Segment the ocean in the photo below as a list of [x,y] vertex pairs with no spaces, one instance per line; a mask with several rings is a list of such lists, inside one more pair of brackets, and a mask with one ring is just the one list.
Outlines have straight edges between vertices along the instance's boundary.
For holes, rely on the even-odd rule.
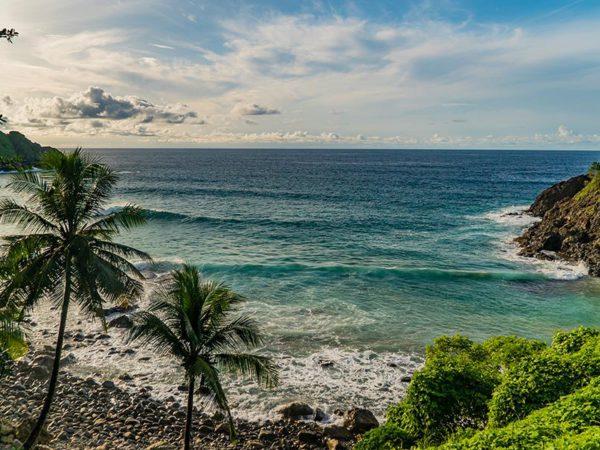
[[[555,329],[597,324],[600,316],[600,281],[587,277],[584,266],[519,258],[512,239],[535,219],[520,214],[541,190],[560,180],[585,172],[590,163],[600,158],[600,153],[567,151],[197,149],[105,149],[93,151],[120,174],[112,209],[131,202],[146,209],[150,223],[123,236],[121,240],[150,253],[157,263],[142,268],[157,276],[186,262],[199,266],[207,277],[222,280],[249,299],[243,309],[257,319],[269,339],[264,351],[274,356],[281,368],[281,387],[266,392],[238,379],[227,383],[236,415],[252,418],[268,416],[272,407],[286,400],[302,400],[327,410],[354,405],[370,407],[380,416],[389,402],[401,398],[405,384],[399,380],[420,365],[425,347],[438,335],[460,333],[479,341],[495,334],[511,334],[549,340]],[[157,395],[178,395],[177,387],[182,381],[172,363],[156,357],[147,362],[88,347],[74,351],[81,371],[100,371],[108,377],[126,370],[156,388]],[[82,324],[89,329],[99,329],[99,324]],[[52,326],[51,313],[43,317]]]

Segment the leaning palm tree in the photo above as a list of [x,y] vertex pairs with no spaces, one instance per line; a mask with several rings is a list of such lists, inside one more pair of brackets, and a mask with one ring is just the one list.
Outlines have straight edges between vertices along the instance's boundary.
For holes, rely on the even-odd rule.
[[221,370],[249,376],[265,386],[275,386],[278,380],[276,367],[268,357],[244,352],[258,347],[262,342],[262,337],[258,330],[256,322],[248,316],[235,314],[236,307],[244,299],[222,284],[202,278],[196,268],[186,265],[180,270],[175,270],[169,283],[147,311],[137,313],[129,337],[130,341],[138,340],[144,345],[149,345],[161,353],[175,357],[183,368],[188,387],[187,410],[183,449],[188,450],[191,446],[193,399],[196,381],[199,377],[199,391],[208,392],[212,401],[227,414],[231,437],[236,435],[227,399],[220,380]]
[[127,258],[151,259],[145,253],[112,240],[123,229],[127,229],[145,222],[143,211],[133,205],[105,215],[105,208],[117,179],[115,173],[108,167],[78,149],[70,153],[52,151],[43,155],[42,166],[51,171],[49,178],[36,173],[20,173],[15,175],[8,186],[18,195],[27,197],[23,205],[12,199],[0,201],[0,221],[16,225],[23,229],[26,234],[4,237],[6,244],[1,265],[12,271],[0,288],[0,307],[20,308],[21,316],[44,298],[54,301],[61,311],[53,366],[47,394],[38,419],[24,445],[25,450],[33,447],[49,413],[57,383],[66,322],[71,300],[75,300],[83,313],[100,318],[106,328],[103,312],[103,302],[114,302],[122,298],[134,298],[142,292],[141,274]]

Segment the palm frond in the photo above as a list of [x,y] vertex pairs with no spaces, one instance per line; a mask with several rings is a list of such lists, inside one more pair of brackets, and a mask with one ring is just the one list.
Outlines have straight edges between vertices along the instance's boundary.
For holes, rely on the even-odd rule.
[[241,375],[249,376],[258,382],[268,387],[275,387],[278,383],[278,371],[277,367],[270,358],[263,356],[253,354],[235,353],[219,353],[213,357],[216,364],[231,372]]
[[185,346],[177,337],[169,327],[160,318],[153,314],[148,312],[139,312],[134,315],[134,324],[130,331],[127,341],[130,342],[137,341],[146,346],[150,346],[156,350],[161,354],[171,354],[182,361],[189,359],[189,353]]
[[13,200],[9,199],[3,199],[0,203],[0,222],[14,224],[20,226],[25,230],[33,232],[54,232],[58,231],[58,227],[39,214],[29,209],[25,206],[19,204]]

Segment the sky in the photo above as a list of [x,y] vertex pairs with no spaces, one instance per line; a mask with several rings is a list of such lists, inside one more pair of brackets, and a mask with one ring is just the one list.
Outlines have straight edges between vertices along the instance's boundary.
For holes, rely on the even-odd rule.
[[10,120],[3,130],[17,129],[46,145],[65,147],[293,147],[439,148],[529,148],[600,149],[600,0],[501,1],[449,0],[412,1],[404,0],[307,1],[275,0],[101,0],[0,0],[0,27],[15,28],[20,34],[12,43],[0,42],[0,112]]

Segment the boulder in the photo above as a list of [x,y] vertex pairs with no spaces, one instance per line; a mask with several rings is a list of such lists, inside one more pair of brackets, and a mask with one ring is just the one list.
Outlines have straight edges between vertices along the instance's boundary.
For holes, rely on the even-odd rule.
[[123,315],[113,319],[108,323],[109,327],[127,329],[132,327],[133,325],[133,321],[129,316]]
[[322,446],[323,442],[322,436],[315,432],[309,431],[300,431],[297,436],[298,441],[301,443],[310,445],[315,446]]
[[275,409],[275,412],[280,415],[285,419],[297,420],[313,416],[314,412],[313,408],[307,404],[299,402],[293,402],[283,405],[282,405]]
[[379,423],[371,411],[363,408],[354,408],[344,413],[344,425],[352,434],[361,434],[379,426]]
[[29,379],[33,381],[45,381],[49,379],[50,377],[50,370],[47,369],[43,366],[33,366],[29,371]]
[[51,356],[45,355],[39,355],[33,359],[32,364],[33,367],[40,367],[44,368],[49,371],[51,371],[53,366],[54,360],[55,359]]
[[324,426],[323,434],[327,437],[338,440],[351,440],[353,436],[348,429],[342,426],[334,424]]
[[527,211],[530,214],[538,217],[542,217],[559,202],[566,199],[570,199],[583,189],[590,180],[589,175],[580,175],[558,183],[542,191],[536,198],[534,202]]

